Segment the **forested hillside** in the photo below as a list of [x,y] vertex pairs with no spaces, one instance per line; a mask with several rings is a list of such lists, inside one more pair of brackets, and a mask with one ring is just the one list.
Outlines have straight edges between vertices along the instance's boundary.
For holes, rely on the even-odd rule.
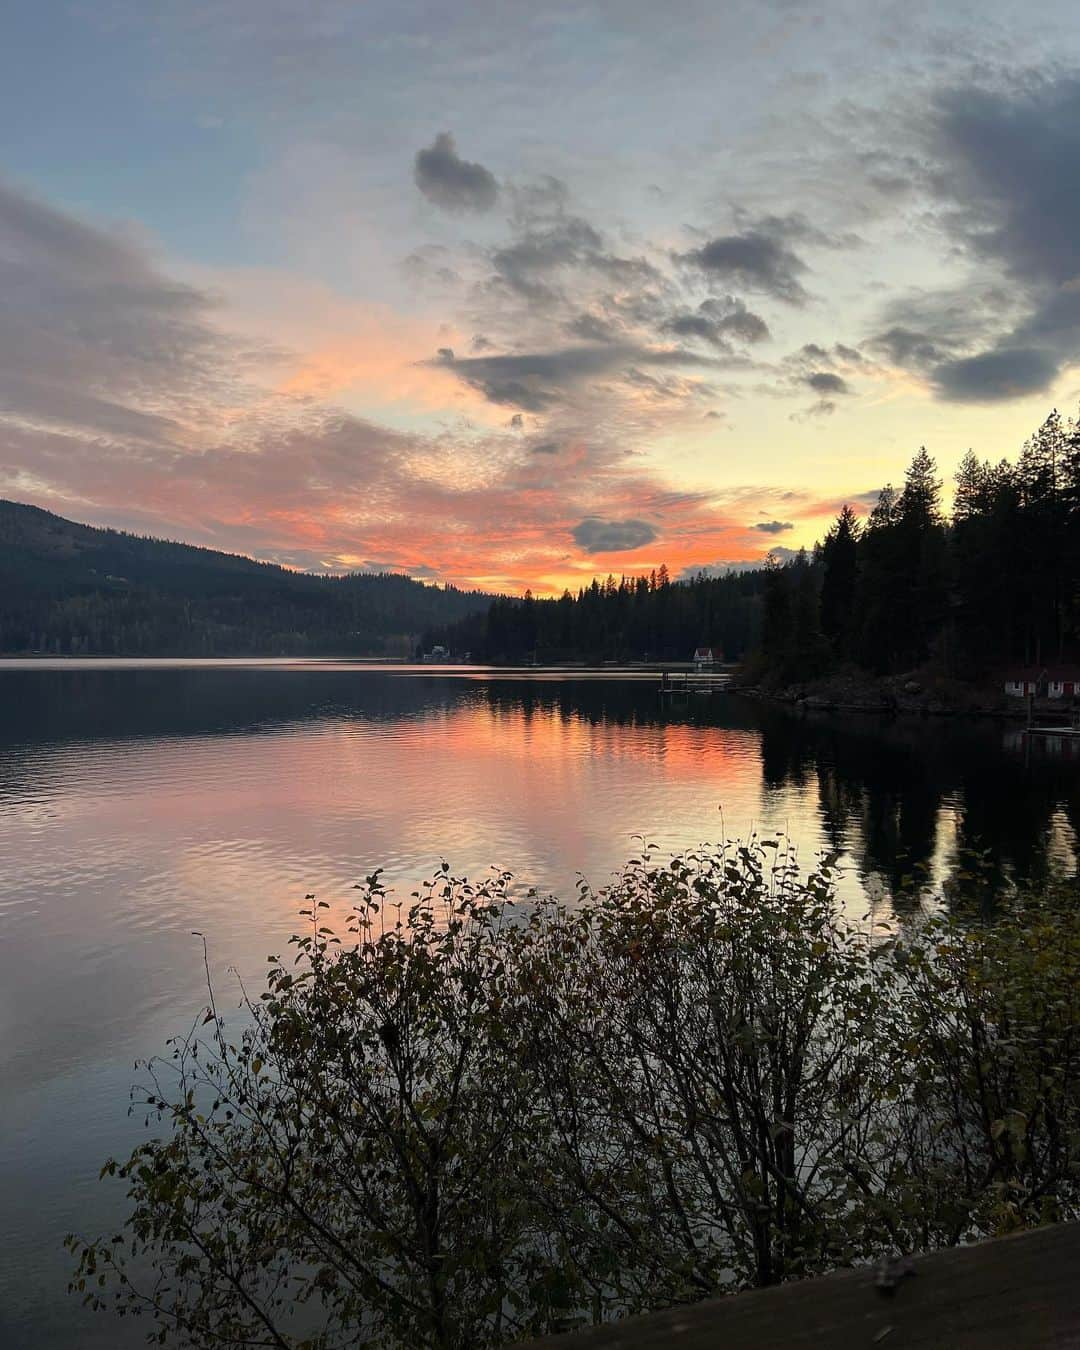
[[419,631],[487,607],[491,595],[424,585],[404,575],[385,573],[327,577],[295,572],[237,555],[77,524],[38,508],[0,500],[0,650],[9,653],[180,655],[342,655],[409,654]]

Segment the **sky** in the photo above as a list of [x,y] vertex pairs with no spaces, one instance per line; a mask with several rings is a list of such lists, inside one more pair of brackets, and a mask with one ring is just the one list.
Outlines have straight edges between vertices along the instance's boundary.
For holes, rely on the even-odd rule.
[[0,67],[0,495],[84,521],[179,539],[316,571],[391,569],[468,587],[549,595],[601,576],[668,567],[676,577],[814,543],[846,500],[864,511],[925,443],[947,480],[968,446],[987,458],[1012,457],[1053,406],[1074,414],[1080,397],[1080,22],[1070,1],[672,0],[215,0],[11,0]]

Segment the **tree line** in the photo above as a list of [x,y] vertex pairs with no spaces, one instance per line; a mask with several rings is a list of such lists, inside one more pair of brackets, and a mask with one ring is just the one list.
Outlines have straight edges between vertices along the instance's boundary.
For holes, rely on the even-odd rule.
[[731,660],[753,655],[755,669],[766,678],[788,682],[818,677],[846,666],[885,676],[930,664],[946,675],[970,681],[1008,664],[1040,664],[1072,659],[1080,652],[1080,423],[1053,411],[1024,445],[1015,462],[982,460],[969,450],[957,469],[951,512],[946,512],[936,463],[924,447],[912,459],[901,486],[886,485],[865,522],[846,504],[820,544],[783,562],[771,557],[760,569],[672,582],[665,567],[647,576],[608,578],[553,600],[497,598],[485,612],[426,633],[421,646],[428,650],[436,643],[483,660],[560,659],[688,659],[697,645],[713,646]]
[[982,460],[969,450],[957,468],[951,514],[945,514],[936,463],[923,447],[913,458],[900,488],[885,486],[865,523],[846,505],[821,544],[787,565],[766,567],[760,649],[764,669],[781,679],[811,678],[847,662],[881,675],[907,671],[929,663],[946,675],[973,680],[1009,664],[1040,665],[1075,658],[1080,640],[1080,423],[1054,411],[1025,443],[1015,462]]
[[527,590],[524,599],[497,597],[485,612],[423,634],[422,651],[439,644],[456,653],[469,652],[473,659],[500,662],[582,660],[688,660],[696,647],[707,646],[736,660],[752,647],[759,627],[763,575],[755,569],[716,577],[700,574],[685,581],[673,582],[665,565],[647,575],[597,578],[574,594],[567,590],[557,599],[537,599]]

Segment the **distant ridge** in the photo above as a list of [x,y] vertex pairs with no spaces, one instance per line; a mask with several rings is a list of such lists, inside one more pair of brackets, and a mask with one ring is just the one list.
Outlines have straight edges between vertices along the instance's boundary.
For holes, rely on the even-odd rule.
[[488,607],[491,595],[426,585],[400,573],[355,573],[333,578],[298,572],[240,555],[77,523],[32,505],[0,499],[0,654],[41,653],[80,655],[410,655],[417,634],[432,626],[450,623]]

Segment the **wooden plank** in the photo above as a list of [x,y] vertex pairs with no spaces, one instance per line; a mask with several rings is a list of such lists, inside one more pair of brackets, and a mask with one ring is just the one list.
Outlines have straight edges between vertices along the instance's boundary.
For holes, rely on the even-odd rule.
[[530,1342],[530,1350],[639,1350],[668,1346],[677,1350],[856,1350],[1080,1350],[1080,1223],[1052,1227],[915,1258],[913,1274],[901,1278],[890,1296],[876,1288],[873,1269],[860,1269],[628,1319],[607,1326]]

